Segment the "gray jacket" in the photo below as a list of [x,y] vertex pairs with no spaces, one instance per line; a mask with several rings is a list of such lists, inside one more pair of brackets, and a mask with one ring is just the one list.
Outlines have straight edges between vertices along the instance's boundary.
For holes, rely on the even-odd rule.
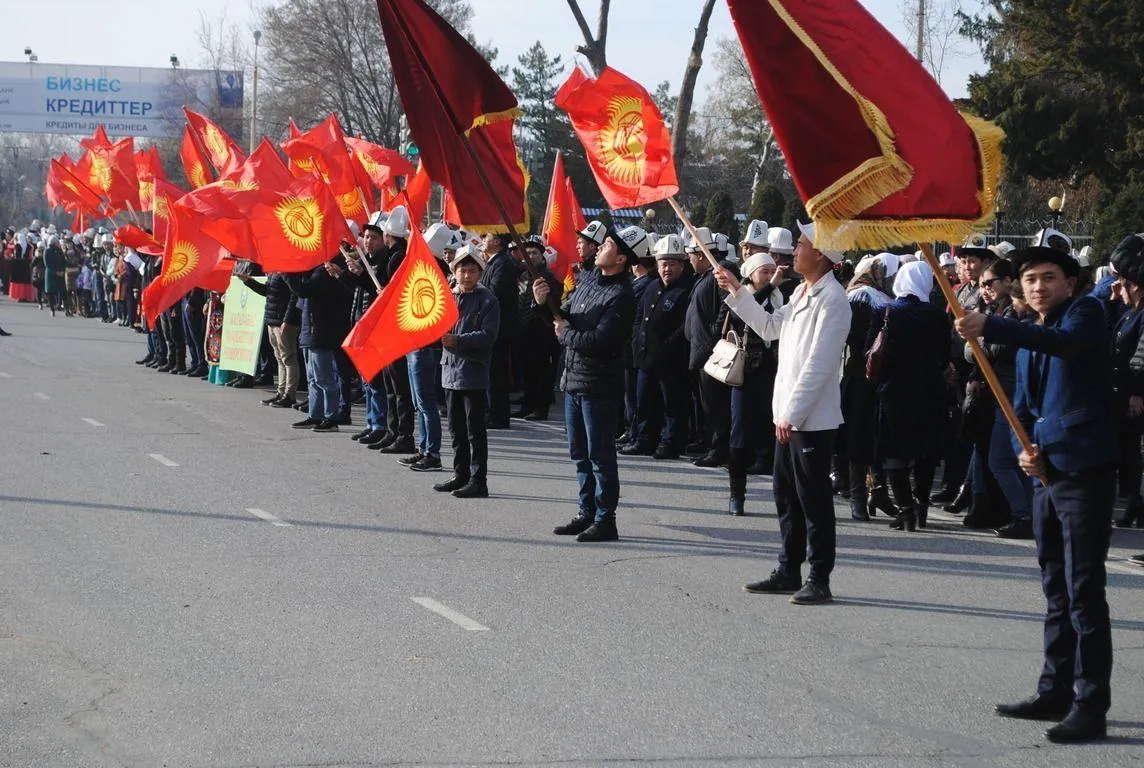
[[493,345],[498,335],[500,322],[500,308],[496,296],[484,286],[479,285],[470,293],[454,293],[458,308],[459,317],[451,332],[458,337],[456,347],[444,348],[442,358],[442,387],[451,390],[487,390],[490,382],[490,365]]

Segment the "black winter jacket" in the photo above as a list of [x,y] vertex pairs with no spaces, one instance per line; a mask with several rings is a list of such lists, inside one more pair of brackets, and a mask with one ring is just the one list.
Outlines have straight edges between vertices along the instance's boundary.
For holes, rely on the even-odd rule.
[[276,272],[269,275],[265,284],[252,280],[245,284],[253,292],[262,296],[266,297],[265,322],[268,327],[277,327],[283,324],[298,326],[301,320],[301,311],[298,307],[298,298],[290,286],[286,273]]
[[720,336],[721,330],[719,323],[720,311],[724,294],[715,280],[713,271],[709,270],[696,278],[691,294],[685,322],[685,337],[690,345],[689,370],[695,371],[700,370],[709,358]]
[[617,395],[623,391],[624,373],[624,349],[628,344],[635,314],[635,301],[629,272],[611,276],[603,276],[597,271],[585,273],[561,309],[570,326],[558,338],[565,351],[565,367],[560,388],[568,394],[588,394]]
[[300,347],[320,349],[338,349],[350,330],[350,296],[339,280],[329,276],[324,266],[319,266],[305,276],[291,275],[289,283],[301,300],[301,327],[299,341]]
[[631,348],[634,367],[644,371],[654,371],[664,374],[685,375],[689,363],[688,345],[684,335],[684,326],[693,279],[691,275],[686,274],[666,288],[659,279],[647,286],[642,295],[636,319]]
[[500,310],[500,318],[499,339],[512,339],[518,330],[518,311],[519,291],[518,287],[519,269],[516,261],[506,252],[502,252],[489,260],[479,283],[489,289],[497,299]]

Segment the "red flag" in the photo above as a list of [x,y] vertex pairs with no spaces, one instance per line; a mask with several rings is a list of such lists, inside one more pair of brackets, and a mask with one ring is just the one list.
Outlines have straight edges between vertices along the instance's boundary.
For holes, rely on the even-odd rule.
[[164,248],[153,236],[137,226],[132,224],[127,224],[117,228],[114,233],[115,242],[126,246],[144,254],[155,256],[163,254]]
[[259,190],[259,199],[247,213],[251,234],[257,250],[256,261],[268,272],[293,272],[309,270],[334,257],[339,251],[342,241],[352,242],[353,237],[327,185],[318,177],[296,178],[287,188],[276,190]]
[[754,78],[755,85],[791,173],[825,247],[844,249],[853,247],[872,248],[935,240],[958,243],[992,219],[1000,173],[1002,131],[991,124],[960,113],[916,59],[855,0],[816,0],[812,2],[729,0],[731,14]]
[[237,262],[233,259],[223,257],[210,272],[199,278],[194,287],[218,293],[225,293],[229,287],[234,268]]
[[171,183],[163,179],[155,179],[152,203],[152,221],[153,237],[156,242],[162,244],[166,243],[169,227],[171,209],[185,194],[183,190]]
[[196,141],[190,127],[186,125],[179,152],[188,184],[193,190],[206,185],[212,181],[208,160]]
[[582,144],[601,192],[612,208],[636,207],[668,198],[678,193],[679,187],[671,149],[671,138],[659,109],[646,89],[612,68],[606,68],[597,79],[591,79],[577,66],[555,96],[555,105],[567,112]]
[[110,147],[112,143],[105,131],[104,125],[100,124],[97,127],[92,137],[88,137],[80,140],[80,145],[85,149],[105,148]]
[[[420,164],[417,171],[408,181],[406,187],[403,191],[405,200],[403,202],[407,207],[410,214],[410,220],[416,228],[421,225],[429,202],[432,190],[432,183],[424,165]],[[392,206],[397,204],[396,198],[392,204],[387,210],[391,210]]]
[[562,282],[567,274],[571,263],[575,260],[578,234],[575,224],[569,192],[568,180],[565,174],[562,155],[558,152],[556,157],[547,208],[542,232],[548,245],[556,249],[557,255],[556,261],[549,267],[553,274]]
[[183,109],[190,128],[200,146],[217,171],[221,173],[231,170],[245,159],[245,155],[237,143],[216,124],[208,118],[184,107]]
[[289,139],[281,145],[286,155],[302,170],[309,164],[319,173],[329,186],[344,217],[364,225],[369,215],[366,198],[362,192],[354,165],[355,160],[349,149],[343,132],[335,115],[331,114],[326,120],[308,131]]
[[79,178],[59,159],[53,158],[50,163],[46,186],[46,193],[48,201],[53,207],[62,206],[69,211],[82,211],[94,215],[100,215],[103,203],[99,195]]
[[574,226],[578,232],[583,231],[587,226],[587,221],[583,213],[583,209],[580,204],[574,190],[571,179],[566,179],[568,198],[573,217]]
[[[528,230],[527,177],[512,138],[513,120],[521,114],[515,97],[481,54],[422,0],[378,0],[377,4],[394,75],[411,132],[429,177],[451,191],[460,215],[471,232],[505,231],[506,225],[477,168],[483,170],[494,193],[515,227]],[[471,156],[462,139],[467,134],[477,161]]]
[[143,290],[142,305],[144,315],[151,324],[159,314],[172,306],[213,271],[225,253],[219,244],[203,233],[199,215],[175,205],[170,210],[170,226],[163,253],[162,273]]
[[457,227],[463,227],[462,221],[458,212],[454,201],[447,189],[444,192],[444,205],[443,203],[444,214],[443,218],[445,222],[453,225]]
[[130,137],[105,147],[98,146],[86,151],[77,165],[77,175],[96,193],[107,200],[106,208],[109,214],[128,208],[135,211],[139,211],[139,194],[138,181],[134,158],[134,139]]
[[416,171],[411,162],[395,150],[389,149],[359,138],[345,137],[346,143],[365,170],[372,184],[381,190],[390,185],[397,176],[410,176]]
[[437,341],[457,323],[458,310],[446,279],[418,230],[415,226],[411,231],[406,255],[400,267],[388,285],[347,336],[342,346],[364,379],[372,379],[388,364],[410,352]]
[[138,178],[140,211],[150,211],[153,205],[154,183],[156,179],[165,180],[167,179],[157,147],[153,145],[146,150],[136,152],[135,161]]

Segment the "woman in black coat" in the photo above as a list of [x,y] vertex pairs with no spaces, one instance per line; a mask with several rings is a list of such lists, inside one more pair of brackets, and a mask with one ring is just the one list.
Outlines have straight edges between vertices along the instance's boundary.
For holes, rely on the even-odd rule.
[[[946,312],[929,302],[933,286],[933,275],[929,265],[913,261],[900,267],[894,282],[894,300],[881,320],[871,324],[871,346],[879,331],[886,329],[880,375],[876,385],[875,438],[875,461],[884,467],[899,512],[891,528],[913,531],[917,526],[925,527],[927,507],[935,468],[946,443],[945,372],[950,361],[950,328]],[[910,482],[911,468],[914,475],[914,488]]]

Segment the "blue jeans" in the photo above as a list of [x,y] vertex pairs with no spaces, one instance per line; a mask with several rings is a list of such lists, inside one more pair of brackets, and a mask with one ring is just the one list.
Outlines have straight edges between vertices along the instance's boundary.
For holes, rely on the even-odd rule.
[[620,395],[565,394],[565,416],[570,456],[576,464],[580,509],[589,514],[594,513],[594,520],[598,522],[615,515],[619,494],[619,481],[615,437],[622,401]]
[[363,381],[363,391],[366,409],[366,426],[373,430],[384,430],[387,415],[386,393],[382,376],[379,372],[372,381]]
[[988,461],[988,466],[1007,501],[1014,518],[1029,521],[1032,517],[1032,479],[1020,469],[1011,440],[1011,429],[1002,411],[998,407],[992,433]]
[[408,373],[419,438],[418,447],[422,454],[436,457],[440,456],[442,435],[441,422],[438,410],[437,393],[441,379],[440,370],[441,349],[432,347],[427,347],[407,354]]
[[309,417],[313,420],[337,420],[340,394],[340,383],[334,354],[334,350],[309,348],[306,350],[307,362],[307,372],[309,403]]
[[184,330],[184,334],[189,351],[190,360],[187,367],[192,370],[200,368],[205,362],[204,337],[204,320],[201,310],[197,311],[188,298],[182,298],[182,319]]

